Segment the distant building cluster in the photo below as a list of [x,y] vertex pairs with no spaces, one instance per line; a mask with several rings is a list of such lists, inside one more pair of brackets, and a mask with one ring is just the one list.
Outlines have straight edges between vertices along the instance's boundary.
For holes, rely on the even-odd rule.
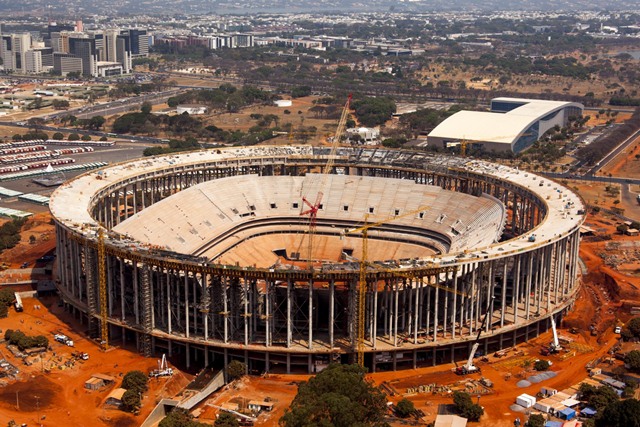
[[42,34],[36,35],[30,32],[14,34],[0,34],[0,53],[5,71],[21,74],[34,74],[51,73],[65,76],[70,73],[76,73],[88,77],[104,77],[131,73],[132,67],[132,60],[137,57],[147,57],[149,52],[149,37],[144,29],[116,29],[84,31],[82,22],[78,21],[75,25],[50,24]]
[[165,44],[177,48],[183,48],[189,46],[200,46],[208,49],[239,48],[273,45],[289,47],[298,47],[315,50],[324,51],[328,49],[349,49],[362,52],[377,53],[381,55],[396,56],[415,55],[424,53],[424,49],[406,48],[408,40],[396,39],[390,40],[382,38],[366,39],[354,39],[347,37],[332,36],[324,35],[318,36],[296,35],[289,38],[274,36],[264,36],[247,33],[235,33],[231,34],[220,34],[202,35],[186,34],[156,35],[153,42],[157,45]]
[[159,36],[155,38],[155,44],[165,44],[177,48],[183,48],[189,46],[200,46],[209,49],[234,48],[251,47],[255,45],[254,35],[237,33],[235,34],[224,34],[199,36],[195,35],[183,35]]

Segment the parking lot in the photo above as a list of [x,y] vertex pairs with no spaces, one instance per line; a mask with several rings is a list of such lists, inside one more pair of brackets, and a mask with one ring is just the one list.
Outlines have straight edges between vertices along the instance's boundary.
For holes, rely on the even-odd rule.
[[[88,165],[94,163],[102,162],[110,164],[130,160],[141,156],[144,149],[150,145],[138,143],[124,142],[117,142],[113,147],[93,147],[95,151],[73,154],[63,156],[66,158],[71,158],[76,161],[70,164],[75,166]],[[34,177],[13,180],[7,180],[0,182],[0,187],[22,193],[28,193],[48,197],[54,191],[56,187],[46,187],[33,182]],[[0,207],[8,208],[18,210],[34,213],[42,212],[48,210],[47,206],[36,204],[21,200],[16,197],[1,197]],[[87,171],[87,169],[80,169],[61,172],[59,167],[54,166],[52,172],[46,174],[44,169],[41,170],[45,176],[50,177],[54,176],[66,180],[70,179]],[[46,147],[49,148],[61,148],[56,146]]]

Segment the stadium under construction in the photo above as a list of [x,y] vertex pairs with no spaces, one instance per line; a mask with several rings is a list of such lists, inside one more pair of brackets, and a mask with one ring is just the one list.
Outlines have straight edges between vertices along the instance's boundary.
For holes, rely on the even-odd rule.
[[[85,173],[59,187],[49,200],[57,231],[57,284],[66,308],[88,326],[93,336],[136,345],[143,355],[166,353],[190,366],[225,366],[233,359],[245,362],[251,372],[315,372],[332,361],[353,362],[363,352],[365,365],[372,371],[412,368],[466,359],[478,333],[485,354],[531,339],[549,328],[551,316],[559,317],[574,304],[579,284],[578,248],[585,207],[579,196],[556,182],[512,168],[480,161],[423,152],[341,147],[330,157],[331,149],[306,146],[263,146],[192,152],[136,160]],[[330,161],[330,174],[317,173]]]

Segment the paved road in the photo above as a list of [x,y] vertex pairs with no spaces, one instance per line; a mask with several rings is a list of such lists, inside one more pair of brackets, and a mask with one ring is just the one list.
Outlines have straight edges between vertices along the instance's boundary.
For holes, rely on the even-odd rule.
[[604,167],[610,162],[618,155],[630,145],[640,136],[640,129],[635,132],[628,138],[620,144],[599,162],[591,169],[587,173],[587,175],[595,175],[600,169]]
[[563,173],[541,172],[542,175],[552,178],[559,179],[567,179],[583,181],[601,182],[608,183],[631,184],[636,184],[640,185],[640,179],[630,178],[616,177],[592,176],[587,174],[585,175],[575,175],[568,173]]
[[625,210],[625,216],[637,221],[640,221],[640,207],[638,204],[638,194],[631,191],[630,188],[630,184],[626,183],[621,185],[621,198],[623,206],[634,206],[638,208],[629,210],[629,209]]
[[[142,142],[152,144],[157,144],[164,143],[162,139],[153,137],[123,134],[115,134],[104,131],[85,130],[81,129],[64,127],[58,127],[43,125],[38,127],[40,130],[52,132],[72,133],[76,133],[80,135],[87,135],[100,137],[105,136],[110,140],[119,139],[125,139],[134,142]],[[25,122],[19,121],[20,122],[8,121],[0,121],[0,126],[8,126],[28,129],[32,128]]]
[[84,107],[77,109],[70,110],[46,116],[49,120],[57,117],[61,117],[72,114],[81,119],[88,119],[94,116],[99,115],[106,116],[123,113],[139,108],[144,102],[149,102],[154,105],[165,103],[167,99],[180,93],[185,91],[185,89],[178,88],[151,94],[143,94],[139,96],[129,98],[115,101],[103,104],[98,104],[88,107]]

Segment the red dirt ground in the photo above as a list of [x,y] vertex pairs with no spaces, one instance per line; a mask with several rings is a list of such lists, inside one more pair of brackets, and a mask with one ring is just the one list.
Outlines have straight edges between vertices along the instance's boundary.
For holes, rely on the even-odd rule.
[[[117,384],[100,391],[86,391],[83,386],[92,373],[104,373],[118,378],[131,369],[148,370],[156,366],[156,360],[142,357],[132,349],[117,349],[103,354],[95,344],[86,338],[85,329],[57,307],[57,298],[51,297],[40,301],[25,299],[25,311],[19,314],[11,310],[9,318],[0,320],[0,329],[19,328],[30,334],[45,334],[51,338],[54,331],[61,330],[76,342],[76,350],[89,352],[90,360],[63,370],[57,368],[48,355],[47,361],[25,366],[2,347],[0,357],[5,357],[20,369],[20,382],[4,380],[6,387],[0,387],[0,426],[12,420],[34,424],[38,415],[44,415],[43,426],[134,426],[140,424],[161,396],[174,396],[189,379],[181,373],[171,379],[152,382],[150,391],[146,393],[141,415],[135,416],[101,405],[107,395]],[[583,239],[581,256],[589,272],[583,279],[584,285],[574,310],[564,320],[559,334],[573,338],[579,350],[575,355],[564,360],[562,355],[549,357],[554,363],[551,369],[559,373],[556,377],[526,388],[516,388],[515,381],[531,372],[522,365],[526,359],[537,357],[540,346],[552,340],[549,332],[519,347],[525,354],[519,357],[514,351],[501,360],[490,355],[489,362],[478,362],[484,376],[495,383],[493,393],[481,396],[480,401],[486,412],[478,426],[510,427],[518,414],[510,411],[509,407],[520,393],[535,394],[542,385],[562,389],[578,382],[587,376],[585,364],[605,354],[618,338],[612,331],[613,322],[629,320],[628,307],[639,303],[640,278],[627,276],[605,265],[599,255],[603,251],[605,242],[597,241],[608,234],[621,241],[633,239],[615,234],[616,220],[600,214],[588,217],[587,222],[600,237]],[[201,421],[213,422],[217,410],[210,405],[222,404],[240,396],[256,399],[271,398],[276,402],[274,413],[259,417],[258,426],[274,426],[296,394],[296,382],[306,380],[307,376],[272,375],[264,378],[253,377],[242,380],[238,386],[231,386],[216,393],[202,405]],[[461,379],[451,373],[452,364],[439,367],[372,374],[368,377],[376,383],[388,382],[401,394],[389,399],[397,402],[410,387],[426,384],[450,385]],[[15,263],[26,258],[34,259],[50,250],[53,239],[39,239],[36,244],[23,243],[17,248],[2,254],[2,261]],[[426,413],[425,420],[434,420],[439,403],[451,403],[451,397],[426,394],[415,394],[406,396]],[[72,349],[54,342],[52,346],[58,357],[68,360]],[[587,331],[592,322],[600,333],[594,338]],[[39,226],[46,234],[46,219],[41,217]],[[570,335],[567,330],[571,327],[579,328],[579,334]],[[50,373],[42,373],[43,366],[51,369]],[[16,409],[16,391],[20,407]],[[34,304],[40,304],[43,308],[36,310]],[[470,376],[477,379],[480,375]]]
[[[168,380],[151,381],[149,390],[143,397],[143,406],[140,414],[136,416],[102,405],[109,392],[120,386],[121,378],[128,371],[137,369],[146,372],[157,366],[156,360],[142,357],[130,349],[115,348],[104,354],[93,341],[86,338],[84,327],[76,322],[57,305],[58,297],[47,297],[39,299],[24,298],[24,312],[20,313],[10,310],[9,317],[0,321],[0,330],[19,329],[30,335],[42,334],[48,337],[53,351],[47,352],[42,360],[34,355],[32,366],[26,366],[20,359],[16,359],[4,346],[0,347],[0,358],[4,357],[20,370],[19,381],[2,380],[4,387],[0,387],[0,425],[5,425],[11,420],[32,425],[37,421],[38,412],[46,417],[42,424],[46,426],[137,426],[144,420],[160,398],[173,395],[187,383],[180,374]],[[116,383],[98,391],[84,390],[84,383],[92,373],[101,373],[116,377]],[[72,350],[90,353],[89,361],[76,362],[72,367],[64,367],[64,362],[70,360]],[[75,345],[74,349],[53,341],[54,331],[61,331],[73,339]],[[181,382],[180,388],[171,387],[170,382]],[[17,397],[19,407],[15,407]],[[36,304],[42,308],[36,310]]]

